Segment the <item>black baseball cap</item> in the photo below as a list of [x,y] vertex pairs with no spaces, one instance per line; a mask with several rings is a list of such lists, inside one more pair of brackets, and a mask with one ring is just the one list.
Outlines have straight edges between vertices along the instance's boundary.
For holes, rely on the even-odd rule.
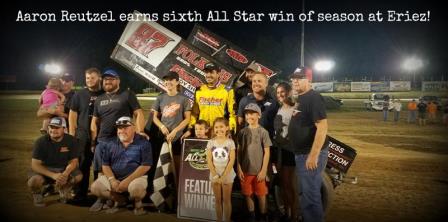
[[179,80],[179,76],[178,73],[171,71],[169,72],[161,78],[164,80],[172,80],[174,79],[178,81]]
[[220,71],[220,70],[216,64],[212,63],[207,63],[204,68],[205,73],[206,72],[210,72],[214,70],[218,72]]
[[74,81],[74,76],[69,73],[66,73],[62,75],[61,78],[63,80],[67,82],[70,81]]

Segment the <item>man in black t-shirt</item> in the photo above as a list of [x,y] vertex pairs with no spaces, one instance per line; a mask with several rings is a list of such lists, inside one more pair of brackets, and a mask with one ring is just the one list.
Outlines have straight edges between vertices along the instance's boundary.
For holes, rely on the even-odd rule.
[[106,92],[96,98],[91,125],[91,138],[92,150],[94,150],[94,176],[96,179],[99,171],[100,173],[102,164],[101,158],[103,153],[102,146],[98,143],[106,143],[113,139],[117,134],[117,130],[114,122],[119,118],[123,116],[135,117],[135,121],[136,133],[141,135],[148,139],[150,138],[144,132],[145,123],[143,111],[139,103],[138,103],[136,95],[130,90],[120,88],[120,79],[118,73],[111,69],[109,69],[104,72],[102,77],[103,81],[103,89]]
[[79,183],[82,178],[82,174],[78,168],[78,147],[76,139],[72,136],[64,133],[66,126],[65,120],[61,117],[55,117],[50,120],[48,130],[48,134],[41,137],[35,142],[33,150],[31,165],[31,171],[29,172],[27,184],[33,194],[34,205],[40,207],[46,206],[43,200],[43,187],[47,184],[55,184],[55,188],[58,190],[61,197],[61,201],[65,203],[70,198],[71,190],[75,184]]
[[76,92],[72,99],[70,108],[69,119],[69,134],[77,138],[80,146],[79,163],[80,161],[80,170],[84,176],[79,187],[75,192],[75,196],[73,199],[73,204],[82,204],[87,200],[87,196],[89,184],[90,172],[90,168],[93,158],[93,153],[91,149],[90,127],[95,101],[99,95],[103,94],[104,92],[101,88],[101,72],[96,68],[90,68],[85,71],[86,88]]
[[299,71],[294,73],[291,78],[293,89],[298,97],[296,110],[294,110],[289,127],[288,132],[292,145],[294,148],[296,167],[296,173],[298,180],[298,190],[301,190],[300,199],[300,205],[302,209],[304,222],[312,221],[322,222],[324,218],[323,208],[320,190],[323,183],[321,174],[325,169],[328,156],[326,137],[328,126],[324,100],[322,96],[311,88],[311,77],[305,73],[305,68]]
[[[74,83],[75,81],[74,76],[69,73],[64,73],[66,74],[63,74],[61,78],[60,78],[62,86],[61,92],[64,94],[65,98],[64,109],[64,113],[68,116],[69,114],[71,103],[73,97],[75,93],[73,89]],[[69,123],[67,126],[68,129],[69,125]]]

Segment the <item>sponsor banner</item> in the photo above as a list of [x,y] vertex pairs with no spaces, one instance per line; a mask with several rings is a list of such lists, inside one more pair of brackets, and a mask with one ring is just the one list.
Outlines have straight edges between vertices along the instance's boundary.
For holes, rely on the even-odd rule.
[[370,90],[370,82],[351,82],[351,91],[354,92],[369,92]]
[[206,82],[205,79],[205,73],[203,70],[207,63],[212,62],[216,64],[220,69],[219,76],[220,74],[220,83],[224,84],[228,89],[232,88],[234,82],[238,76],[238,73],[231,68],[222,64],[195,47],[184,41],[181,41],[168,55],[155,71],[156,75],[161,77],[170,71],[173,71],[179,74],[180,79],[180,83],[183,89],[183,95],[193,100],[196,89]]
[[411,82],[409,81],[390,81],[390,91],[410,91],[411,89]]
[[354,160],[357,154],[356,150],[349,146],[345,144],[330,136],[328,136],[329,140],[328,146],[329,150],[328,158],[327,167],[335,168],[339,170],[344,173],[348,173],[347,172]]
[[332,92],[334,91],[333,82],[315,82],[317,83],[312,83],[312,89],[318,92]]
[[370,91],[373,92],[385,92],[390,91],[390,89],[389,82],[371,82]]
[[210,173],[207,164],[206,155],[206,151],[205,151],[208,140],[192,139],[185,139],[183,145],[179,175],[178,206],[177,214],[178,218],[182,218],[186,219],[195,220],[213,221],[216,220],[215,199],[209,177]]
[[339,83],[334,83],[333,86],[335,92],[350,92],[351,90],[351,83],[346,82],[343,82]]
[[260,66],[261,72],[265,73],[269,78],[281,72],[279,70],[274,68],[264,63],[257,60],[253,55],[227,40],[201,26],[196,24],[194,27],[187,40],[189,43],[200,49],[220,62],[233,68],[241,73],[253,62]]
[[[181,40],[181,37],[160,25],[154,22],[136,21],[128,22],[128,23],[117,44],[125,48],[133,54],[146,62],[153,67],[157,67],[172,50]],[[134,11],[134,17],[141,13]]]
[[423,81],[422,84],[422,91],[448,91],[448,81]]

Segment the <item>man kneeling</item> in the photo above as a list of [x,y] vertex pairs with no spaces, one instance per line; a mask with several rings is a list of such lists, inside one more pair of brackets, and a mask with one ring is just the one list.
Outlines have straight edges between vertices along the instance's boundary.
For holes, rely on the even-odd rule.
[[79,149],[76,140],[73,136],[63,133],[66,127],[66,123],[64,119],[60,117],[55,117],[50,120],[48,128],[48,134],[42,136],[35,142],[32,156],[31,167],[31,171],[29,172],[27,184],[33,194],[34,205],[40,207],[46,206],[43,200],[44,187],[53,185],[59,193],[61,198],[60,201],[64,203],[71,198],[71,192],[74,185],[80,182],[82,178],[82,174],[78,167],[78,159]]
[[119,206],[125,202],[125,194],[129,193],[129,198],[135,202],[134,215],[141,215],[147,212],[143,209],[142,200],[146,196],[147,181],[147,173],[152,164],[152,154],[150,142],[135,132],[135,128],[131,121],[131,117],[120,117],[116,122],[117,132],[118,138],[106,143],[101,143],[104,152],[102,156],[102,170],[103,174],[91,185],[91,192],[98,197],[97,201],[90,209],[90,211],[100,211],[104,203],[108,199],[114,201],[114,207],[107,210],[107,213],[113,213],[117,211]]

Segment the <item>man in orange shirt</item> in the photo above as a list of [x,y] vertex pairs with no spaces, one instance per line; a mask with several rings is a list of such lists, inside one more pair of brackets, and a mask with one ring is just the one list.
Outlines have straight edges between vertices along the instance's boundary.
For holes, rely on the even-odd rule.
[[437,104],[436,106],[435,102],[429,102],[428,105],[428,111],[429,117],[428,115],[429,122],[434,123],[436,122],[437,110]]
[[408,123],[415,122],[416,120],[417,107],[417,103],[416,103],[415,99],[412,99],[412,101],[408,103],[407,107],[408,111]]

